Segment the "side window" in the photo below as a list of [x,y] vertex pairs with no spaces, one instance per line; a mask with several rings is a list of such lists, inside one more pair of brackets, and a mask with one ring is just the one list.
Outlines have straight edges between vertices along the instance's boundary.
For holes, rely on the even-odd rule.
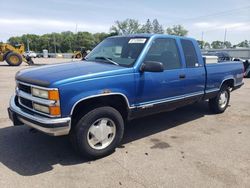
[[157,61],[163,63],[164,67],[165,70],[176,69],[181,68],[181,66],[178,48],[176,44],[176,43],[175,39],[167,38],[161,38],[154,40],[146,56],[145,61]]
[[187,40],[181,39],[181,42],[184,53],[186,63],[186,67],[189,68],[198,67],[199,63],[197,57],[197,56],[193,43],[189,40]]

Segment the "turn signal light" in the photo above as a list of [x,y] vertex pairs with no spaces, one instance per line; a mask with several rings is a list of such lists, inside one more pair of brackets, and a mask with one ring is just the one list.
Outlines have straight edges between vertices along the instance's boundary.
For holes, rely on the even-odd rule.
[[[50,111],[50,115],[56,116],[61,115],[61,111],[59,106],[51,106],[49,107]],[[53,100],[54,100],[54,99],[53,98]]]
[[48,99],[51,100],[59,100],[59,94],[58,90],[50,90],[48,93]]

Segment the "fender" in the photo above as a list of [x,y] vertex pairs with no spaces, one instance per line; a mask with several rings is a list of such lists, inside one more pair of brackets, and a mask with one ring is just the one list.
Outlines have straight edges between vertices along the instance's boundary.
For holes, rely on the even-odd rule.
[[234,84],[233,82],[233,88],[236,84],[236,81],[234,77],[233,76],[229,76],[231,77],[228,77],[222,80],[221,84],[219,88],[219,90],[224,83],[225,82],[229,80],[233,80]]
[[117,93],[104,93],[90,96],[86,97],[83,98],[74,103],[74,104],[71,110],[70,115],[71,117],[73,113],[75,108],[77,105],[78,104],[83,101],[86,100],[100,97],[105,96],[115,95],[119,95],[123,97],[125,100],[127,104],[128,109],[132,109],[135,107],[131,106],[130,105],[128,98],[123,93],[119,93],[115,92]]

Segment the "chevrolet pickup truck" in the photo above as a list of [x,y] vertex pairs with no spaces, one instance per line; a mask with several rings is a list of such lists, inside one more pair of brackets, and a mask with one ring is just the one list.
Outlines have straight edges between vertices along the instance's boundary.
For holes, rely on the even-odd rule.
[[228,106],[231,91],[241,87],[243,83],[243,64],[238,62],[206,63],[202,56],[196,40],[190,38],[155,34],[137,34],[139,35],[118,36],[107,38],[98,45],[81,61],[77,62],[57,64],[22,70],[16,74],[16,93],[12,96],[8,110],[10,118],[15,125],[26,125],[53,136],[68,135],[74,148],[83,156],[91,158],[99,158],[111,154],[122,140],[126,122],[132,119],[174,109],[206,99],[213,113],[223,113]]

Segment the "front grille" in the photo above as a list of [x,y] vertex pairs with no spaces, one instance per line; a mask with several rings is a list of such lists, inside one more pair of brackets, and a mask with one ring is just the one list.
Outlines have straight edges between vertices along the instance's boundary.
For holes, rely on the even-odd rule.
[[[22,107],[39,114],[49,117],[57,117],[61,115],[53,115],[47,114],[39,110],[33,108],[33,103],[35,103],[46,106],[50,106],[60,104],[56,102],[58,101],[54,101],[47,99],[43,99],[36,96],[33,96],[31,91],[32,87],[36,87],[36,86],[31,85],[17,81],[16,96],[17,94],[18,103],[20,106],[21,109]],[[38,89],[39,88],[46,90],[58,90],[55,88],[42,88],[37,86]]]
[[25,106],[32,109],[33,108],[32,101],[29,100],[21,97],[19,97],[20,103]]
[[18,86],[19,90],[23,91],[23,92],[31,94],[31,87],[20,83],[18,83]]

